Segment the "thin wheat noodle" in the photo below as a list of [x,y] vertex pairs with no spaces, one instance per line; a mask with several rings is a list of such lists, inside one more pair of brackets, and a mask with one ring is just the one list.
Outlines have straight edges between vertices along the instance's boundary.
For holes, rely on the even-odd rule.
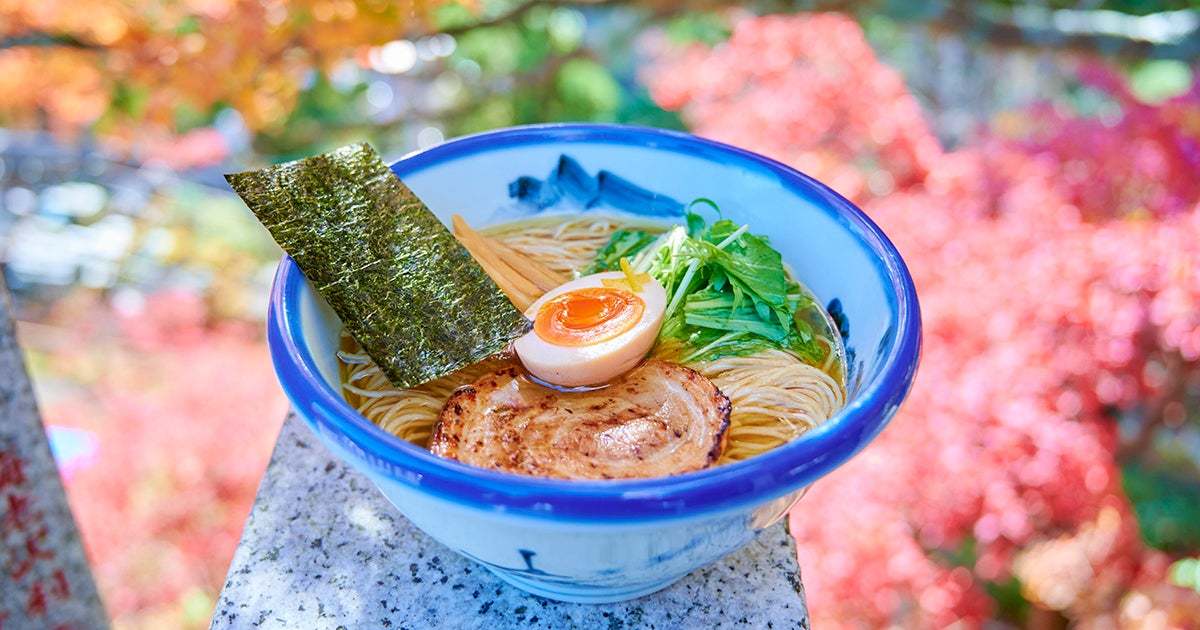
[[[741,460],[767,451],[793,439],[830,418],[845,404],[844,389],[838,379],[831,375],[841,358],[833,342],[818,336],[830,349],[821,367],[815,367],[782,350],[769,350],[747,356],[719,358],[713,361],[687,363],[714,382],[731,399],[732,409],[728,443],[719,463]],[[416,388],[397,390],[349,336],[343,336],[339,359],[345,398],[363,415],[387,431],[423,447],[427,444],[444,402],[455,389],[514,361],[510,358],[492,358]],[[527,257],[552,274],[568,277],[591,263],[597,250],[607,243],[612,231],[623,226],[646,229],[648,225],[605,216],[550,217],[498,226],[467,235],[485,235],[500,246],[491,245],[493,255],[510,259],[507,249]],[[546,283],[546,272],[521,267],[520,259],[505,266],[537,284]],[[653,351],[657,357],[678,360],[686,349],[664,343]]]

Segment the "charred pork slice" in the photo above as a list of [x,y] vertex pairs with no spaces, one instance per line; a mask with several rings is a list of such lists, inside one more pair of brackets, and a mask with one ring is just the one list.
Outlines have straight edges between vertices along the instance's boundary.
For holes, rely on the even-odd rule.
[[530,381],[516,368],[506,368],[487,375],[455,392],[446,402],[429,446],[435,454],[481,467],[534,476],[575,479],[609,479],[665,476],[703,469],[717,460],[724,447],[731,406],[729,400],[712,382],[692,369],[666,361],[650,360],[603,388],[588,392],[561,392]]

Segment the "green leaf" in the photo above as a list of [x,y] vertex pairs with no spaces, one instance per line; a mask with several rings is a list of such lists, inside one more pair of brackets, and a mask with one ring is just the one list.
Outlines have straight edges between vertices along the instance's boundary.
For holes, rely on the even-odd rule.
[[660,337],[681,339],[689,347],[693,349],[691,353],[684,355],[684,362],[703,361],[710,361],[729,356],[743,356],[778,347],[776,344],[767,339],[742,332],[734,332],[703,328],[688,327],[680,321],[678,325],[670,328],[664,326],[665,335],[661,333]]
[[705,220],[699,215],[689,211],[686,215],[687,235],[692,238],[700,238],[705,228]]
[[324,154],[255,171],[227,175],[227,180],[342,320],[343,324],[397,387],[414,387],[496,354],[529,330],[530,324],[428,208],[392,172],[369,145],[359,143]]
[[[717,245],[723,242],[739,230],[742,226],[728,219],[722,219],[717,221],[700,237],[709,242]],[[725,248],[728,252],[732,246],[735,250],[739,246],[736,241]],[[738,241],[742,241],[739,237]]]
[[591,266],[584,270],[584,275],[606,271],[618,270],[621,257],[632,259],[657,239],[657,235],[645,231],[618,229],[611,236],[609,242],[596,254],[596,259]]
[[772,310],[766,303],[758,300],[754,300],[754,307],[758,317],[764,320],[770,320],[772,316]]
[[693,350],[687,360],[708,360],[722,356],[753,353],[768,348],[785,349],[814,364],[820,364],[827,352],[808,321],[801,317],[801,309],[814,307],[798,283],[789,279],[779,252],[772,248],[766,238],[749,233],[745,226],[723,218],[707,225],[703,217],[689,209],[704,203],[720,212],[715,203],[705,198],[689,203],[685,226],[678,227],[658,237],[617,232],[598,254],[589,272],[615,268],[621,256],[636,252],[633,264],[638,271],[649,273],[666,289],[668,300],[666,319],[658,337],[679,340]]
[[782,263],[781,255],[760,239],[744,234],[740,240],[747,244],[741,253],[737,253],[719,249],[713,244],[706,241],[691,241],[690,245],[703,251],[696,257],[701,257],[718,266],[732,279],[738,281],[747,290],[774,307],[782,307],[786,305],[788,284],[788,279]]
[[687,219],[688,235],[694,238],[700,238],[706,224],[706,218],[695,209],[699,206],[706,206],[714,212],[719,219],[721,216],[721,211],[719,205],[711,199],[704,197],[694,199],[688,203],[685,210],[685,214]]
[[735,305],[735,297],[729,293],[719,292],[710,290],[691,294],[686,299],[684,309],[686,323],[690,325],[736,332],[747,332],[759,335],[777,342],[783,341],[789,333],[788,329],[780,326],[770,317],[761,317],[754,307],[739,307]]
[[724,289],[728,282],[728,277],[720,268],[712,270],[709,276],[710,287],[716,291],[720,291]]
[[819,364],[825,359],[827,351],[820,345],[816,342],[816,338],[812,335],[811,328],[806,336],[795,332],[789,336],[785,345],[790,351],[812,364]]

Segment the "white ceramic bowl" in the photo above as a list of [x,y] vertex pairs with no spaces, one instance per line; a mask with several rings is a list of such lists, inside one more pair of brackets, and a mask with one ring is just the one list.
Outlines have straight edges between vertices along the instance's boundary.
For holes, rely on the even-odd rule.
[[400,160],[392,168],[445,223],[456,212],[477,227],[538,212],[619,211],[665,218],[682,210],[681,201],[705,196],[717,202],[725,215],[767,235],[796,273],[836,315],[850,355],[848,405],[835,418],[797,440],[747,461],[672,477],[631,481],[571,481],[533,478],[483,470],[441,458],[386,433],[357,413],[340,395],[335,353],[341,325],[288,257],[281,262],[271,297],[268,330],[272,357],[281,383],[299,415],[331,450],[368,476],[401,513],[432,537],[525,591],[557,600],[594,603],[626,600],[661,589],[693,570],[736,550],[784,515],[808,485],[859,451],[885,426],[908,391],[917,365],[920,341],[919,309],[910,275],[892,244],[860,210],[820,183],[784,165],[743,150],[680,133],[610,125],[547,125],[506,129],[454,140]]

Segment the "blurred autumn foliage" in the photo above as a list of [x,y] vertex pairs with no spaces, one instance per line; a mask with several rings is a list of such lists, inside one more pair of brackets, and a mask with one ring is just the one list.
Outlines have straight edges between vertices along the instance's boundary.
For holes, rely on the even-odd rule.
[[814,489],[791,516],[816,627],[975,627],[1188,628],[1200,615],[1200,345],[1200,81],[1200,13],[1186,0],[1012,2],[670,2],[487,0],[476,2],[344,0],[0,0],[0,263],[24,307],[20,330],[48,424],[84,430],[96,443],[91,457],[65,464],[69,491],[110,613],[119,627],[204,627],[284,410],[260,334],[265,288],[278,251],[224,186],[219,172],[300,156],[365,138],[392,156],[457,135],[512,124],[565,120],[618,121],[689,130],[767,154],[817,177],[862,206],[899,245],[918,283],[926,331],[923,362],[912,397],[880,440]]
[[282,120],[295,105],[305,75],[315,69],[325,69],[364,46],[393,40],[418,16],[427,21],[438,2],[422,0],[385,1],[381,0],[193,0],[185,2],[82,0],[32,2],[5,0],[0,5],[0,48],[7,49],[0,56],[0,117],[28,123],[30,116],[44,115],[49,126],[75,132],[93,124],[102,132],[129,134],[174,130],[179,118],[206,112],[221,102],[237,109],[250,127],[256,129]]
[[95,436],[98,461],[71,470],[67,481],[72,507],[84,533],[93,568],[109,610],[120,626],[170,627],[206,625],[215,601],[214,587],[222,583],[287,404],[267,360],[258,325],[229,320],[214,321],[196,294],[179,291],[161,291],[135,307],[114,308],[94,292],[81,291],[57,302],[38,324],[22,327],[23,340],[36,351],[30,357],[38,371],[52,376],[41,388],[62,388],[42,410],[46,424],[86,430]]

